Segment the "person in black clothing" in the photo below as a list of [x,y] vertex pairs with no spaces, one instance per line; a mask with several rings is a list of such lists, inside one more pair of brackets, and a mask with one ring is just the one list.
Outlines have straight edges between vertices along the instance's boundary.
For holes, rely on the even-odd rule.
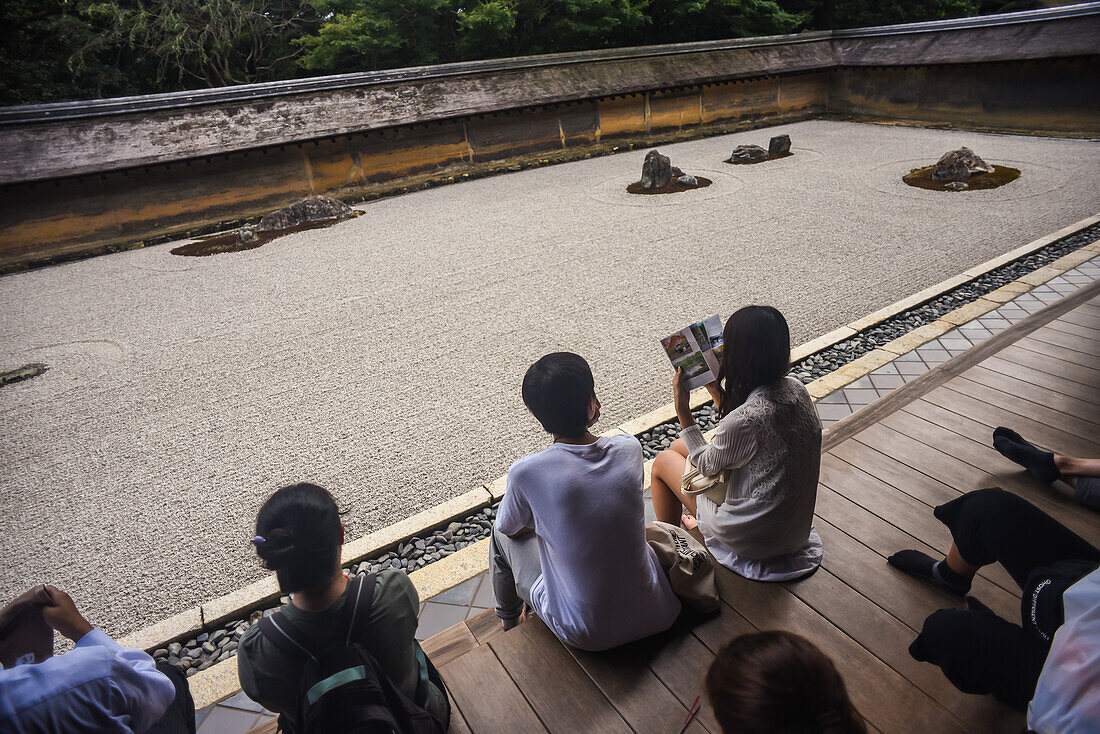
[[938,665],[957,688],[966,693],[989,694],[1023,712],[1033,694],[1056,631],[1064,621],[1062,595],[1065,590],[1100,566],[1100,551],[1025,500],[999,488],[973,491],[934,509],[934,515],[950,529],[954,541],[945,559],[938,561],[916,550],[901,550],[888,559],[890,565],[961,597],[969,591],[973,577],[981,567],[999,561],[1022,589],[1021,625],[1004,620],[975,598],[967,596],[968,609],[943,609],[927,617],[922,630],[909,649],[914,659]]

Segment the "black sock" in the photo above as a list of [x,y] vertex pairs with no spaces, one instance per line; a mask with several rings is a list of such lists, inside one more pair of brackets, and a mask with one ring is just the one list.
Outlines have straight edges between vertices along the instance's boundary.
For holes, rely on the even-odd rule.
[[1022,466],[1037,479],[1045,483],[1051,483],[1060,478],[1061,474],[1054,461],[1054,453],[1041,451],[1014,431],[1005,427],[999,427],[994,430],[993,437],[993,444],[997,451],[1012,461]]
[[949,593],[962,596],[971,588],[971,579],[955,572],[942,561],[938,562],[929,556],[919,551],[913,550],[902,550],[887,558],[889,564],[908,574],[928,581]]

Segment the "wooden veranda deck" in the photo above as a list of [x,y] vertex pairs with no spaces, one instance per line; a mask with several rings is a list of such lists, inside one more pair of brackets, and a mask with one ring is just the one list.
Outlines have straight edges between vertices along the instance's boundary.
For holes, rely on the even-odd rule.
[[[1019,732],[1024,718],[990,698],[959,693],[932,665],[915,662],[906,651],[927,615],[940,608],[962,606],[958,600],[888,567],[885,558],[898,549],[917,548],[938,556],[950,546],[949,532],[932,517],[933,507],[974,489],[997,485],[1024,497],[1094,544],[1100,545],[1100,514],[1074,504],[1067,487],[1040,485],[990,446],[992,428],[1005,424],[1049,449],[1073,455],[1100,456],[1100,283],[1095,283],[1021,321],[826,430],[815,524],[825,545],[824,566],[808,579],[782,585],[751,582],[720,568],[718,578],[723,603],[720,615],[692,625],[684,621],[663,635],[606,653],[587,653],[563,646],[537,618],[503,634],[490,612],[435,636],[425,646],[440,668],[455,701],[454,732],[605,732],[676,733],[702,686],[702,678],[716,651],[734,635],[761,629],[791,629],[811,639],[834,659],[860,712],[877,732]],[[1009,621],[1020,620],[1019,590],[1000,566],[984,568],[971,592]],[[720,732],[710,709],[704,706],[689,732]]]

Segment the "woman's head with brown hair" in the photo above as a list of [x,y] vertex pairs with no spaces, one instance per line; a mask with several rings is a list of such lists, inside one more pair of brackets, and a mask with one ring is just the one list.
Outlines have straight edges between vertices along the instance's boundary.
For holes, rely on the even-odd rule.
[[722,356],[718,378],[718,388],[721,398],[719,408],[720,416],[724,416],[741,405],[755,388],[776,382],[785,376],[790,368],[790,336],[787,321],[775,307],[753,305],[741,308],[728,319],[724,327]]
[[844,682],[830,659],[809,641],[798,635],[783,630],[740,635],[726,645],[717,655],[706,676],[707,695],[724,734],[866,734],[866,727],[849,699]]

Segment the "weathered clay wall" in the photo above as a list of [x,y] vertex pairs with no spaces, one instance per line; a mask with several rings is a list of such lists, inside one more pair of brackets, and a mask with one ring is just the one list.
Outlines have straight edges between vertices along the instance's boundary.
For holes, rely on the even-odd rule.
[[608,150],[622,142],[696,136],[702,129],[751,124],[782,117],[801,118],[826,111],[829,80],[827,72],[795,76],[779,76],[543,106],[349,134],[175,162],[0,187],[0,268],[93,251],[261,214],[302,196],[319,193],[352,198],[441,179],[503,168],[517,161],[559,160]]
[[1100,56],[1035,61],[919,67],[842,68],[832,72],[829,109],[835,113],[879,120],[893,120],[984,129],[1033,132],[1039,134],[1095,137],[1100,131]]
[[858,31],[494,61],[194,93],[0,110],[0,271],[140,243],[266,212],[304,195],[319,193],[356,198],[515,166],[602,153],[623,145],[648,144],[823,114],[1071,135],[1100,135],[1100,2],[1092,7]]

